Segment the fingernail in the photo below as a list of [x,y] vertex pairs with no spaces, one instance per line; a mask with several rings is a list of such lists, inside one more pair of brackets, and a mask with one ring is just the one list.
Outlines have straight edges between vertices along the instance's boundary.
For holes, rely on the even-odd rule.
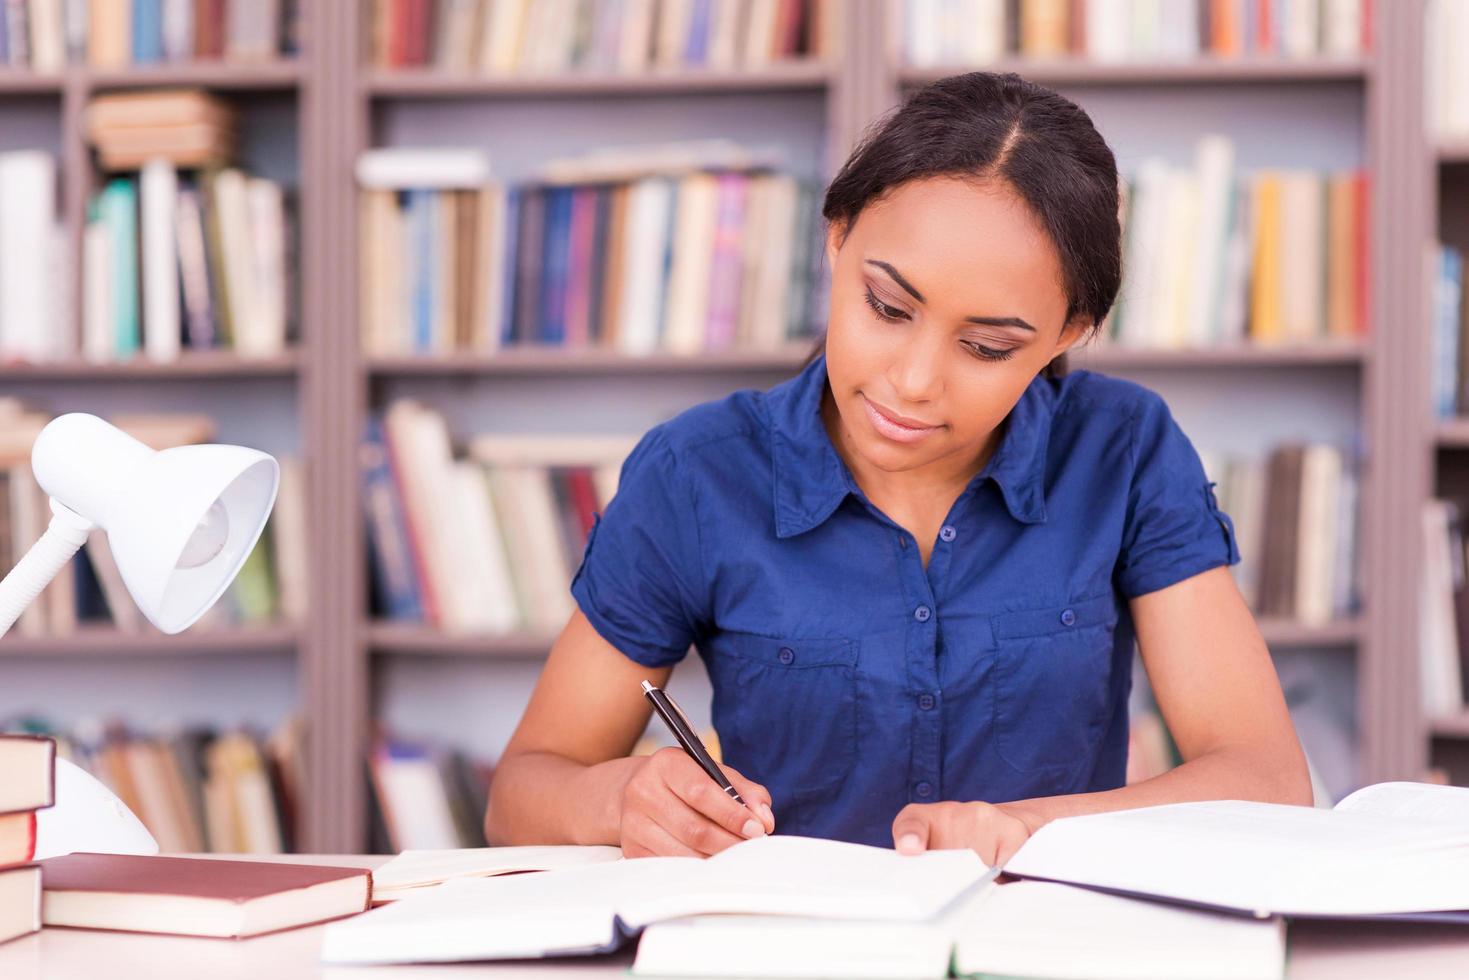
[[742,831],[743,836],[750,839],[765,836],[765,829],[757,820],[751,819],[745,822],[742,827]]
[[767,804],[762,803],[758,805],[758,810],[766,826],[773,827],[775,822],[772,810]]
[[920,852],[922,848],[921,842],[917,835],[913,834],[905,834],[900,839],[898,843],[898,850],[904,853],[915,854]]

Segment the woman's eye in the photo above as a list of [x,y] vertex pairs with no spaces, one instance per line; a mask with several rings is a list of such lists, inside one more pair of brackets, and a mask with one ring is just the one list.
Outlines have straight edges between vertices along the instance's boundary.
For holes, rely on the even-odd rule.
[[894,321],[907,318],[906,313],[900,309],[888,305],[878,299],[871,289],[865,291],[865,299],[870,308],[881,318],[885,320]]
[[981,344],[966,341],[965,346],[976,356],[986,360],[999,361],[1006,360],[1013,356],[1015,349],[1011,348],[1000,349],[988,347]]

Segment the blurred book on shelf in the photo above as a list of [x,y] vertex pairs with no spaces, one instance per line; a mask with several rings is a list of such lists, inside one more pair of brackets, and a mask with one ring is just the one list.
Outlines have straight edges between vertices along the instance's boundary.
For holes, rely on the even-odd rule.
[[[281,458],[281,486],[264,534],[223,597],[191,630],[257,626],[278,621],[304,622],[308,588],[303,477],[299,460]],[[35,638],[68,636],[85,627],[109,625],[126,634],[157,633],[133,603],[109,549],[104,531],[91,533],[86,545],[23,613],[16,625],[16,635]],[[45,530],[51,516],[47,497],[36,482],[29,465],[31,445],[51,416],[28,410],[15,399],[0,399],[0,574],[14,566]],[[155,450],[214,440],[215,421],[207,415],[157,413],[146,415],[114,415],[108,420]]]
[[1181,350],[1247,344],[1270,346],[1358,342],[1369,332],[1368,179],[1364,170],[1329,173],[1265,168],[1248,174],[1238,170],[1235,147],[1229,138],[1213,134],[1199,140],[1192,165],[1178,166],[1156,158],[1145,159],[1123,188],[1124,280],[1116,305],[1104,325],[1101,341],[1124,346]]
[[228,166],[179,171],[167,158],[169,149],[139,146],[127,151],[146,161],[139,173],[111,175],[89,206],[83,242],[83,322],[79,350],[65,352],[94,362],[127,361],[140,354],[155,362],[175,362],[184,351],[227,349],[247,359],[280,356],[296,338],[297,281],[295,196],[281,184]]
[[146,826],[164,853],[198,852],[271,854],[294,850],[297,821],[305,783],[303,733],[298,722],[289,719],[266,737],[249,730],[184,727],[173,731],[144,734],[117,723],[77,725],[73,731],[57,731],[41,719],[24,719],[0,728],[56,737],[59,755],[92,774],[113,791]]
[[620,464],[635,443],[634,437],[485,435],[470,439],[467,458],[456,458],[447,424],[441,414],[411,400],[396,400],[379,417],[371,418],[360,458],[373,584],[373,610],[379,618],[421,623],[449,632],[499,634],[524,631],[551,637],[571,613],[570,584],[598,512],[614,494]]
[[68,250],[57,210],[57,158],[43,150],[17,150],[0,153],[0,369],[5,362],[47,360],[70,353],[70,289],[63,285],[68,281]]
[[[487,351],[518,345],[612,349],[632,357],[662,351],[687,355],[730,349],[779,350],[812,334],[822,317],[823,245],[816,186],[786,173],[723,166],[754,155],[701,144],[697,151],[663,147],[554,163],[555,182],[469,187],[382,186],[382,175],[407,169],[394,163],[394,154],[433,159],[431,150],[378,150],[363,158],[361,236],[363,340],[370,355]],[[699,158],[718,157],[720,169],[703,169]]]
[[398,853],[405,850],[438,850],[486,846],[483,824],[493,766],[456,751],[440,750],[383,735],[375,741],[368,763],[371,791],[369,805],[374,853]]
[[784,60],[825,58],[834,50],[841,0],[374,0],[371,16],[371,63],[378,68],[432,68],[442,72],[498,75],[578,72],[630,73],[682,67],[755,70]]
[[1432,356],[1430,374],[1431,396],[1434,413],[1441,420],[1469,413],[1469,343],[1463,335],[1469,320],[1465,310],[1466,296],[1463,286],[1464,261],[1461,250],[1453,246],[1437,244],[1433,255],[1434,263],[1429,306],[1432,328]]
[[906,0],[895,13],[901,19],[902,57],[911,66],[980,65],[1007,57],[1044,58],[1074,57],[1098,62],[1175,61],[1204,58],[1311,58],[1321,56],[1357,56],[1371,48],[1371,0],[1105,0]]
[[1425,118],[1429,135],[1440,139],[1469,137],[1469,60],[1463,56],[1463,45],[1469,34],[1469,6],[1458,0],[1427,0],[1424,33],[1426,52],[1425,75]]
[[1333,445],[1292,443],[1279,445],[1264,458],[1201,453],[1219,507],[1231,518],[1242,560],[1232,569],[1242,594],[1256,614],[1316,626],[1354,615],[1359,609],[1358,577],[1359,495],[1360,481],[1354,456]]
[[95,97],[85,109],[84,124],[87,141],[96,149],[100,165],[104,171],[138,170],[155,158],[164,160],[178,168],[196,168],[228,162],[234,152],[238,124],[233,105],[200,89],[114,93]]
[[256,63],[296,54],[300,48],[300,0],[7,0],[0,18],[0,64],[46,72],[60,71],[67,63],[109,69],[174,62],[213,61]]
[[1420,695],[1424,714],[1430,721],[1459,717],[1469,705],[1469,692],[1465,688],[1469,667],[1465,655],[1469,650],[1469,558],[1466,554],[1464,510],[1459,502],[1436,498],[1425,503],[1422,519],[1424,556],[1420,594],[1419,665]]

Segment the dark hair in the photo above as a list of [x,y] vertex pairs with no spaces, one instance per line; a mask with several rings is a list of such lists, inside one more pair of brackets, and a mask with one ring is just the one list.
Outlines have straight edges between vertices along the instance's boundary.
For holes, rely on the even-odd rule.
[[848,229],[867,205],[898,186],[917,179],[944,176],[1004,181],[1023,199],[1042,224],[1058,252],[1068,304],[1067,319],[1083,313],[1097,331],[1120,290],[1121,267],[1118,177],[1114,155],[1084,110],[1056,92],[1011,73],[972,72],[940,79],[918,90],[868,130],[826,191],[822,212],[828,222],[844,224]]

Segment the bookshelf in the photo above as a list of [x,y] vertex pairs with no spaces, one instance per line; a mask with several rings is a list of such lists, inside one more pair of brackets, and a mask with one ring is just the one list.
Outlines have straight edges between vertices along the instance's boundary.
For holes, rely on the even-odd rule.
[[[910,87],[965,66],[911,68],[896,60],[890,4],[874,0],[843,2],[836,52],[822,62],[778,63],[757,72],[663,69],[618,76],[599,72],[484,77],[423,68],[386,70],[368,64],[365,6],[345,0],[309,3],[311,46],[295,61],[248,67],[199,63],[119,72],[70,68],[54,77],[0,69],[0,120],[58,121],[63,221],[77,243],[93,176],[77,122],[90,93],[121,88],[202,85],[245,102],[257,153],[292,160],[300,197],[302,343],[283,357],[260,361],[201,355],[166,364],[0,366],[0,393],[35,393],[61,382],[84,403],[136,388],[203,400],[226,388],[231,411],[264,410],[308,463],[311,616],[300,627],[166,639],[90,634],[53,642],[0,643],[0,661],[108,661],[109,672],[154,655],[181,664],[287,655],[295,707],[307,720],[309,786],[300,825],[302,849],[338,853],[360,850],[367,840],[367,789],[362,762],[372,724],[407,698],[445,724],[508,731],[550,637],[453,635],[369,618],[357,448],[367,415],[402,393],[448,408],[456,439],[496,426],[512,432],[527,406],[566,402],[567,410],[536,425],[565,431],[587,404],[612,404],[619,421],[640,431],[678,407],[745,385],[769,385],[797,369],[808,349],[631,358],[602,350],[509,349],[491,354],[368,357],[360,346],[356,189],[348,178],[360,151],[377,146],[454,144],[486,149],[498,175],[515,181],[544,157],[578,152],[613,138],[636,142],[733,130],[742,138],[772,133],[813,177],[829,177],[865,126]],[[1432,745],[1468,739],[1469,721],[1425,725],[1417,706],[1415,650],[1420,506],[1429,493],[1433,447],[1469,446],[1466,422],[1431,428],[1416,396],[1426,388],[1427,342],[1419,260],[1430,233],[1432,163],[1469,160],[1469,144],[1428,146],[1423,137],[1420,4],[1377,3],[1372,55],[1345,59],[1201,59],[1168,63],[1091,64],[1084,61],[1006,59],[995,65],[1059,87],[1091,108],[1108,140],[1128,140],[1112,121],[1147,113],[1137,105],[1197,106],[1201,117],[1269,103],[1298,104],[1300,114],[1343,111],[1351,116],[1336,135],[1373,174],[1373,334],[1363,342],[1172,351],[1098,345],[1073,357],[1073,365],[1136,376],[1201,413],[1225,404],[1222,394],[1235,384],[1311,426],[1327,415],[1363,441],[1362,614],[1318,626],[1265,618],[1260,624],[1273,651],[1328,659],[1352,673],[1360,782],[1420,776]]]

